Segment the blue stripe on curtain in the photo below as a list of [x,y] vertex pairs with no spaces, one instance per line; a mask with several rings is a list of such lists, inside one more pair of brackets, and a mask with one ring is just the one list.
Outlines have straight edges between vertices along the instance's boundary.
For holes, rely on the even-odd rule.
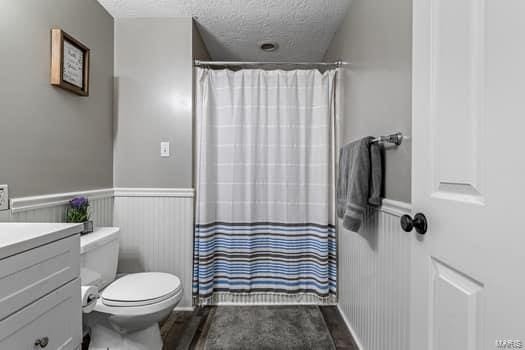
[[312,293],[322,297],[336,296],[336,240],[334,225],[264,223],[220,223],[196,225],[195,253],[193,287],[193,292],[196,297],[203,299],[210,297],[216,292],[243,293],[284,293],[288,294],[305,293]]

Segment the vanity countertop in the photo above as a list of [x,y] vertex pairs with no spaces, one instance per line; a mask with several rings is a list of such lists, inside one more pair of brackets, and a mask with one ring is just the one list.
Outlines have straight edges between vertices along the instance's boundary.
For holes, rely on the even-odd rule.
[[29,249],[61,239],[81,232],[83,228],[83,224],[69,223],[0,223],[0,259],[2,259]]

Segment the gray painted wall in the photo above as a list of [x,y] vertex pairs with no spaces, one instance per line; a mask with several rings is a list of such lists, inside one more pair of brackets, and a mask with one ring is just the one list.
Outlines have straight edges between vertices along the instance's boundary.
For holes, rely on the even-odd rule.
[[[407,135],[411,135],[411,42],[412,4],[411,0],[353,0],[346,18],[330,45],[325,57],[326,61],[344,60],[352,64],[343,71],[341,90],[343,97],[342,112],[341,138],[344,143],[369,135],[381,135],[400,131]],[[407,202],[411,202],[411,141],[405,141],[400,147],[386,149],[385,154],[385,198]]]
[[[115,24],[115,95],[114,175],[116,187],[134,187],[187,188],[192,187],[192,61],[192,35],[193,27],[192,18],[154,18],[116,19]],[[171,156],[167,158],[160,158],[160,141],[170,141]]]
[[198,28],[198,24],[194,21],[192,23],[192,41],[193,59],[204,60],[210,60],[210,56],[206,46],[205,45],[199,30]]
[[[198,28],[198,24],[193,20],[192,37],[193,50],[192,55],[194,60],[210,60],[211,58],[202,38],[202,37]],[[194,68],[193,70],[193,77],[192,81],[193,85],[192,91],[193,91],[192,103],[193,111],[192,115],[193,117],[193,145],[195,149],[195,133],[196,111],[196,98],[196,76]],[[195,183],[195,172],[193,172],[193,177],[192,179],[194,187]],[[195,157],[193,157],[193,164],[192,166],[195,170]]]
[[[113,79],[113,18],[94,0],[0,0],[0,137],[0,183],[9,185],[10,197],[15,197],[100,188],[112,187],[112,101]],[[82,97],[49,85],[50,63],[50,30],[53,26],[61,28],[91,48],[90,97]]]

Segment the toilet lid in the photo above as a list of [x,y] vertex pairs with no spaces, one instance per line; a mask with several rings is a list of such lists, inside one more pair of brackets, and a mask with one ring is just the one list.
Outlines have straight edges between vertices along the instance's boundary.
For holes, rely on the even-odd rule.
[[144,273],[135,273],[126,275],[116,280],[103,290],[102,295],[102,301],[105,305],[112,306],[141,306],[156,303],[169,298],[178,293],[181,289],[181,284],[180,279],[176,276],[171,274],[158,272],[146,272]]

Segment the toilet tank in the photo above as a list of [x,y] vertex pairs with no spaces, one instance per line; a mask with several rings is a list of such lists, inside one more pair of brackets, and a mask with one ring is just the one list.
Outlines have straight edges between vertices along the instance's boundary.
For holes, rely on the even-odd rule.
[[83,286],[92,285],[97,286],[99,290],[105,287],[115,279],[117,269],[119,248],[120,229],[116,227],[97,227],[94,232],[81,236],[81,241],[80,254],[81,262],[80,269],[81,283]]

